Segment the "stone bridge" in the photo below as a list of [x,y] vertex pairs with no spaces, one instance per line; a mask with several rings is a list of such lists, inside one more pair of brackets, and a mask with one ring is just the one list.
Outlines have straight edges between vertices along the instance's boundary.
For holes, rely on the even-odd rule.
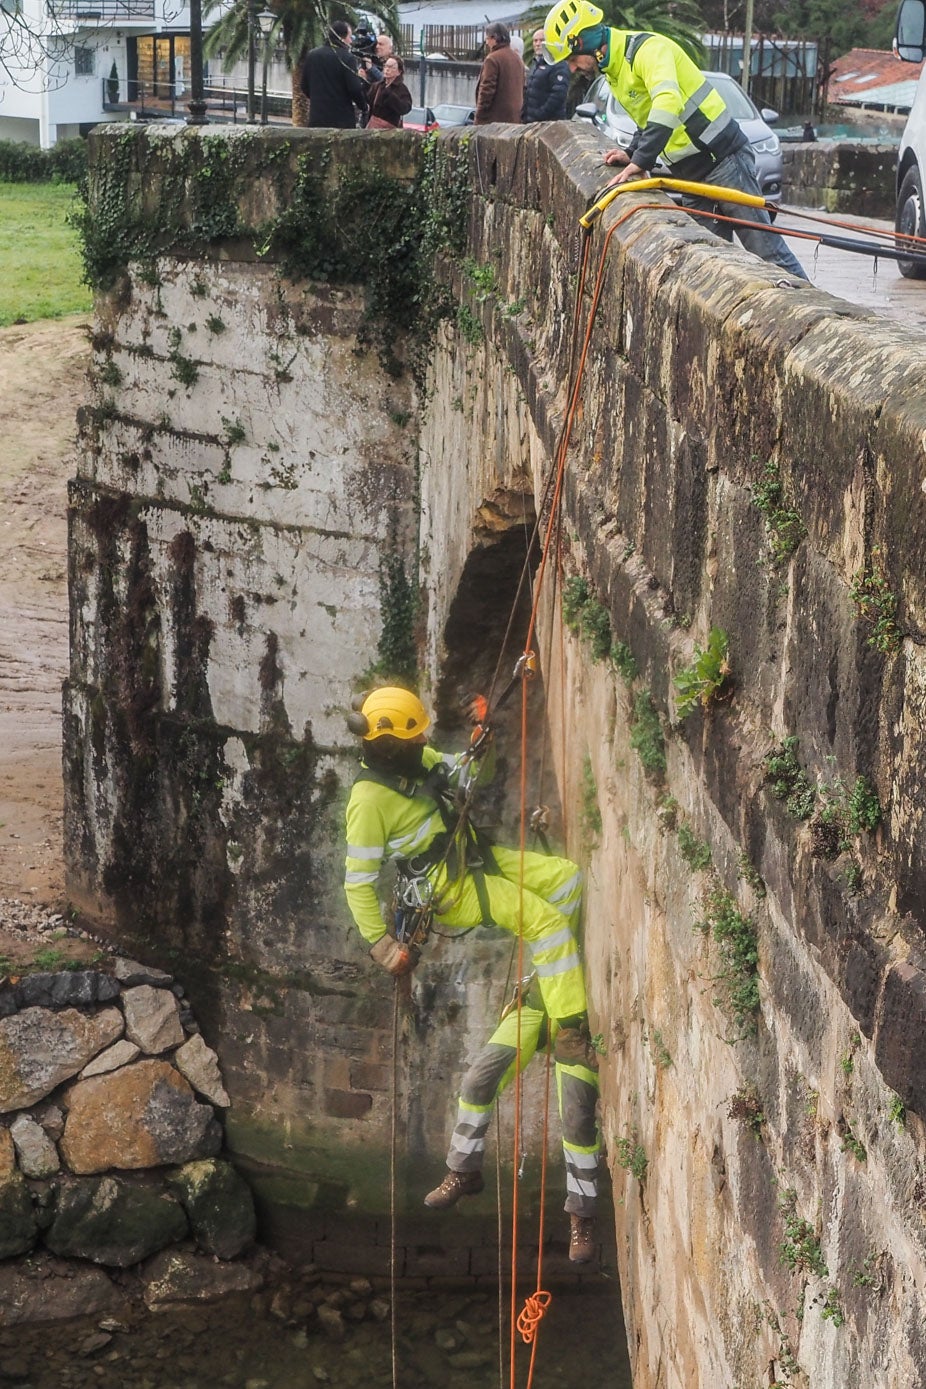
[[[526,624],[518,583],[547,484],[569,397],[581,216],[601,178],[591,139],[565,125],[417,137],[293,131],[106,130],[94,136],[85,241],[98,296],[93,379],[70,506],[72,665],[65,698],[66,831],[70,896],[103,930],[185,980],[233,1095],[229,1141],[259,1194],[267,1237],[332,1269],[387,1268],[390,1122],[397,1087],[400,1269],[407,1276],[494,1279],[493,1218],[426,1222],[417,1203],[442,1166],[457,1077],[499,1006],[510,949],[499,933],[432,942],[409,997],[399,999],[369,963],[341,899],[341,816],[356,757],[342,718],[352,693],[379,676],[417,672],[446,744],[461,738],[457,689],[508,679]],[[632,213],[625,197],[592,234],[581,324],[600,268],[601,290],[568,454],[557,550],[547,570],[535,643],[544,677],[529,689],[530,795],[555,807],[553,836],[588,868],[585,943],[594,1025],[602,1035],[602,1126],[613,1181],[617,1254],[635,1385],[920,1385],[926,1372],[926,1142],[923,731],[926,708],[926,362],[922,337],[879,322],[721,243],[668,204]],[[518,717],[508,714],[500,738],[505,776],[485,815],[515,835]],[[538,1080],[526,1103],[535,1148]]]

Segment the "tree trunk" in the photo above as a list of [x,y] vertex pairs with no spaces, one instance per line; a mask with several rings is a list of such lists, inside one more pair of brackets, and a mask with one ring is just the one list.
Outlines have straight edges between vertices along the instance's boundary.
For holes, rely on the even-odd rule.
[[302,61],[293,68],[292,75],[292,122],[293,126],[307,127],[309,122],[309,110],[308,101],[301,88],[301,79]]

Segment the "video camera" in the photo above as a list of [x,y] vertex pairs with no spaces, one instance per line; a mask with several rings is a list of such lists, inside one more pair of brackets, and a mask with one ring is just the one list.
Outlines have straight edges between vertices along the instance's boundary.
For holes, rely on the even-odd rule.
[[350,48],[351,53],[356,57],[363,67],[375,62],[377,37],[371,28],[365,24],[360,24],[354,31],[351,39]]

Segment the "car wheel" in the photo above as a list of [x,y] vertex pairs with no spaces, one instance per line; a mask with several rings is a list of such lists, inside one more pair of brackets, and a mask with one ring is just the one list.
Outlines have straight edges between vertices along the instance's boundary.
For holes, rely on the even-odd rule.
[[[926,237],[926,222],[924,218],[923,193],[919,169],[914,165],[907,172],[903,178],[898,196],[895,229],[898,232],[919,237]],[[898,263],[901,275],[907,278],[920,279],[926,278],[926,263],[901,260]],[[926,254],[926,244],[922,249]],[[902,245],[898,245],[898,249],[903,249]]]

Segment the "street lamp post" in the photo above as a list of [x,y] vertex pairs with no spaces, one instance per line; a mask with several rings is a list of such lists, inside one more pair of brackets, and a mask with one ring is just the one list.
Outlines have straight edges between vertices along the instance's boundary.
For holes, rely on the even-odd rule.
[[189,113],[187,123],[193,125],[201,125],[206,123],[206,108],[203,85],[203,44],[201,0],[190,0],[190,74],[191,98],[188,104]]
[[247,8],[246,14],[247,20],[247,40],[248,58],[246,119],[248,123],[254,123],[256,119],[255,84],[257,13],[257,6],[258,0],[246,0]]
[[268,64],[271,34],[277,19],[276,13],[266,8],[257,14],[256,18],[262,40],[262,78],[261,101],[261,125],[268,124],[267,92]]

